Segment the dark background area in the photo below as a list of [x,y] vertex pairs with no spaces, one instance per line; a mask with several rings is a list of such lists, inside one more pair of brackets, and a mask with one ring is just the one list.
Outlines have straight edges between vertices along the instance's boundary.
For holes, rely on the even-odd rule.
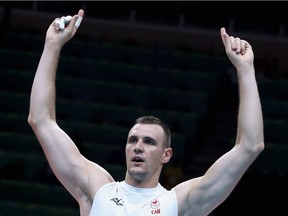
[[228,199],[209,215],[214,216],[223,215],[272,216],[285,215],[285,196],[288,192],[287,183],[288,160],[287,153],[288,110],[287,41],[287,19],[286,2],[276,1],[165,1],[125,1],[0,1],[0,8],[0,164],[1,170],[0,199],[0,214],[4,216],[23,215],[79,215],[77,204],[59,183],[48,166],[40,146],[27,122],[29,99],[32,82],[43,47],[46,29],[55,17],[76,13],[82,7],[85,11],[85,17],[76,35],[63,49],[59,65],[57,79],[57,114],[60,126],[69,134],[86,157],[98,163],[112,173],[116,180],[121,180],[125,171],[124,148],[128,131],[136,117],[146,114],[154,114],[164,119],[169,125],[173,133],[172,144],[176,154],[164,171],[160,182],[167,187],[173,186],[172,176],[177,176],[176,182],[202,175],[213,162],[233,146],[235,139],[238,101],[237,88],[230,63],[226,57],[220,37],[219,30],[222,26],[226,27],[229,34],[245,38],[252,44],[255,55],[255,65],[263,111],[266,148],[248,170]]

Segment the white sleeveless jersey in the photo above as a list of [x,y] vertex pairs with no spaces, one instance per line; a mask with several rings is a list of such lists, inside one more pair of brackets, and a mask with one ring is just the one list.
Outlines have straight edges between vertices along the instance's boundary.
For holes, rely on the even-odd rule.
[[174,190],[167,190],[159,184],[154,188],[137,188],[129,185],[123,181],[119,182],[115,182],[109,183],[100,188],[96,194],[94,198],[91,210],[89,216],[178,216],[178,206],[176,196]]

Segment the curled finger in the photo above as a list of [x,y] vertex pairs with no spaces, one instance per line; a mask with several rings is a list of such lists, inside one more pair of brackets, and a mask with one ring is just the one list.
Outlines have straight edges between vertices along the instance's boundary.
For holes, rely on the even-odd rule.
[[53,22],[52,25],[54,26],[55,30],[60,30],[60,26],[59,28],[60,24],[60,18],[56,18]]

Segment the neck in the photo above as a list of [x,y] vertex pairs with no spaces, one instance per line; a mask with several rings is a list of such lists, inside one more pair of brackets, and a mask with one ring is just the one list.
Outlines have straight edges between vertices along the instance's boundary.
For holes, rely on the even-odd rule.
[[157,186],[159,182],[159,178],[153,178],[155,177],[149,178],[143,176],[139,176],[137,177],[133,176],[127,172],[126,174],[125,181],[128,184],[134,187],[145,188],[152,188]]

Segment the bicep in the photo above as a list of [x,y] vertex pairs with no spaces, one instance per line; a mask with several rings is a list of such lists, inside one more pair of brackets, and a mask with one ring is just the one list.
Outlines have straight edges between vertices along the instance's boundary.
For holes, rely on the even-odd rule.
[[[111,181],[111,177],[104,169],[88,160],[82,155],[73,141],[54,121],[44,123],[36,128],[33,129],[41,145],[47,159],[52,169],[56,176],[59,180],[64,186],[76,199],[83,196],[88,194],[94,188],[90,188],[89,183],[95,174],[96,175],[98,179],[93,187],[97,188],[97,183],[99,184],[99,188],[103,184]],[[92,172],[93,176],[90,176]],[[89,194],[92,196],[94,194]]]
[[186,205],[191,209],[187,209],[190,213],[192,212],[196,215],[206,215],[208,214],[225,200],[229,195],[235,187],[244,173],[253,161],[254,157],[250,153],[245,151],[241,146],[235,146],[235,147],[218,159],[207,171],[203,176],[187,181],[175,187],[178,194],[179,206],[182,205],[184,210]]

